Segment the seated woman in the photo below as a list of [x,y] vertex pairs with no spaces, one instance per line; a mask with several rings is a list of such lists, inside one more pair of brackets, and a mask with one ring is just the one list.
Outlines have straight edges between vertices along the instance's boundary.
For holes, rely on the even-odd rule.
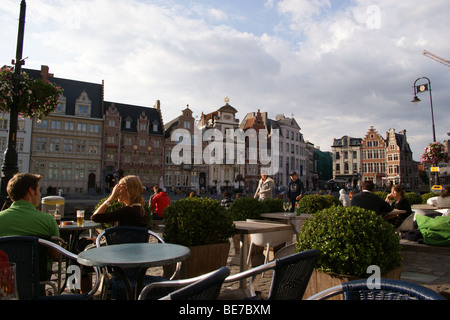
[[[102,223],[111,222],[115,222],[118,227],[118,225],[127,226],[133,226],[148,227],[148,216],[144,208],[144,199],[142,195],[143,190],[143,186],[139,178],[133,175],[129,175],[122,178],[117,185],[115,185],[111,194],[103,204],[99,206],[92,216],[91,219],[96,222]],[[125,204],[125,206],[112,212],[106,212],[106,211],[110,204],[114,202],[116,199],[121,203]]]
[[411,206],[408,200],[405,196],[405,192],[404,191],[400,185],[394,185],[391,190],[391,193],[387,195],[386,200],[389,203],[391,200],[395,200],[394,201],[391,205],[393,209],[404,210],[406,210],[406,214],[402,214],[397,218],[392,219],[391,223],[397,228],[406,218],[412,214],[412,211]]

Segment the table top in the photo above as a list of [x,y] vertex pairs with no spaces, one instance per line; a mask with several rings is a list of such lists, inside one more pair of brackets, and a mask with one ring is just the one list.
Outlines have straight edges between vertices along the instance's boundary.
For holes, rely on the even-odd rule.
[[292,227],[289,225],[278,223],[263,222],[243,221],[234,221],[236,228],[236,233],[247,234],[259,233],[277,231],[288,230],[292,230]]
[[298,215],[295,213],[278,212],[276,213],[263,213],[259,215],[264,218],[268,218],[284,220],[295,220],[299,219],[308,218],[312,216],[311,214],[304,214]]
[[151,267],[167,265],[181,261],[189,257],[190,253],[189,248],[180,245],[163,243],[127,243],[125,244],[111,245],[94,248],[81,252],[78,256],[77,261],[81,264],[88,266],[112,266],[125,268],[140,267]]
[[[61,222],[58,227],[60,231],[68,230],[69,231],[80,230],[93,229],[101,227],[101,224],[99,223],[94,222],[90,220],[85,220],[83,226],[78,226],[76,221],[61,221]],[[67,224],[63,225],[64,222],[71,222],[71,224]]]
[[412,206],[412,210],[416,209],[433,210],[442,209],[446,209],[450,208],[450,207],[441,207],[428,204],[416,204]]

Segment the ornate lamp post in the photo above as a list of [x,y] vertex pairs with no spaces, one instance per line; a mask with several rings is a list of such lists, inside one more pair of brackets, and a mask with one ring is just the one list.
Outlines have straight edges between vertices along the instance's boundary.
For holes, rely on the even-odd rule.
[[[433,107],[431,91],[431,84],[430,80],[426,77],[421,77],[415,80],[413,88],[414,88],[414,99],[410,102],[417,103],[421,101],[417,96],[417,93],[422,92],[429,91],[430,98],[431,112],[432,122],[433,138],[433,142],[436,142],[435,126],[434,121]],[[422,79],[426,79],[428,83],[417,86],[417,82]]]
[[[433,138],[433,142],[436,142],[435,126],[434,121],[433,105],[432,100],[431,88],[431,84],[430,80],[426,77],[421,77],[417,79],[416,79],[413,86],[414,90],[414,97],[412,101],[411,102],[415,103],[419,103],[421,100],[417,97],[417,93],[422,92],[429,91],[430,100],[431,112],[432,124]],[[427,83],[419,85],[417,85],[417,81],[424,79],[428,82]],[[435,176],[435,184],[438,184],[438,173],[436,173]]]
[[22,56],[25,21],[26,5],[26,0],[21,0],[20,11],[18,34],[16,53],[16,59],[11,63],[15,65],[14,76],[14,92],[13,103],[10,112],[9,132],[7,148],[5,150],[2,168],[3,176],[1,180],[1,205],[3,205],[7,197],[6,188],[9,181],[18,171],[18,155],[16,149],[17,128],[18,118],[18,112],[19,98],[21,74],[21,67],[24,63]]

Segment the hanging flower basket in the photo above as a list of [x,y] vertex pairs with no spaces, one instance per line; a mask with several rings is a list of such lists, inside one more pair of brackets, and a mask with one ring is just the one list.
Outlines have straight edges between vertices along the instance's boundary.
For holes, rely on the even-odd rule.
[[[58,99],[64,90],[62,88],[48,81],[45,81],[41,79],[30,79],[29,75],[25,72],[22,72],[20,79],[18,111],[20,117],[36,118],[40,120],[51,112],[55,111],[58,105]],[[14,98],[14,68],[3,66],[0,70],[0,113],[9,113],[13,104]]]
[[448,152],[445,151],[444,145],[439,142],[433,142],[428,145],[425,149],[420,159],[422,164],[428,165],[431,166],[438,166],[439,163],[448,161],[449,157]]

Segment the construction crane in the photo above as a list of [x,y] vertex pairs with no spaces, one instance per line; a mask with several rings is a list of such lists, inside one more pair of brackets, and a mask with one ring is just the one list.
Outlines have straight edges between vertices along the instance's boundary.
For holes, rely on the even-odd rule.
[[446,60],[427,51],[425,49],[422,53],[423,55],[441,63],[449,67],[450,67],[450,61]]

